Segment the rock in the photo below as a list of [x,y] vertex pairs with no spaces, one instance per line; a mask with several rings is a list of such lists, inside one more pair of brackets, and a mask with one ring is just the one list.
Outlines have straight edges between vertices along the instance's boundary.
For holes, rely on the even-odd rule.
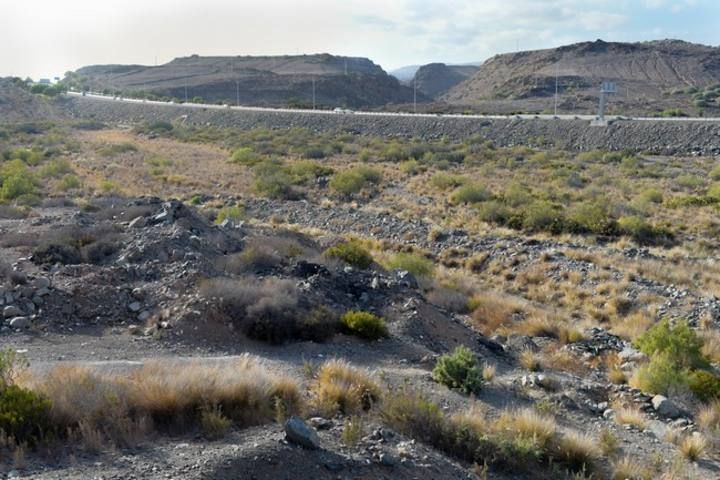
[[142,307],[141,303],[136,301],[129,304],[128,307],[129,310],[134,313],[140,311]]
[[147,220],[145,217],[139,216],[135,218],[128,224],[129,229],[130,228],[141,228],[146,226],[147,224]]
[[49,279],[46,277],[42,276],[34,279],[32,283],[33,287],[38,290],[49,289],[51,283]]
[[151,314],[149,311],[145,310],[146,311],[142,311],[137,317],[138,321],[142,322],[146,322],[151,316]]
[[11,328],[20,329],[28,328],[30,325],[30,321],[28,317],[24,317],[20,316],[18,317],[13,318],[9,321],[9,325]]
[[610,419],[614,416],[614,412],[615,413],[613,409],[609,408],[604,411],[602,415],[604,419]]
[[38,297],[42,297],[48,295],[49,295],[50,291],[48,288],[40,288],[35,292],[35,296]]
[[660,416],[673,419],[679,417],[681,413],[677,406],[663,395],[657,395],[652,398],[651,402],[654,409]]
[[23,313],[17,306],[11,305],[9,305],[3,308],[3,317],[6,318],[17,317],[22,315]]
[[517,335],[513,334],[508,337],[506,344],[507,347],[515,351],[521,352],[525,350],[529,350],[533,352],[539,351],[538,345],[529,337],[522,335]]
[[308,420],[309,424],[314,428],[318,430],[328,430],[334,426],[334,423],[330,420],[320,417],[313,417]]
[[393,455],[389,453],[385,452],[380,455],[380,463],[385,466],[392,467],[393,467],[398,464],[398,459]]
[[293,416],[286,422],[285,427],[286,438],[288,442],[296,444],[308,449],[314,450],[320,448],[320,441],[319,437],[314,429],[306,424],[304,420],[296,416]]
[[128,332],[132,335],[142,335],[142,329],[137,325],[132,324],[128,326]]

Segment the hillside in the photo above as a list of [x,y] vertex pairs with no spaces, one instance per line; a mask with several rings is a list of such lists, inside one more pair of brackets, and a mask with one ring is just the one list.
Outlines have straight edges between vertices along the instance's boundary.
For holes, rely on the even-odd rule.
[[442,99],[450,104],[476,107],[500,101],[515,108],[531,105],[535,108],[548,109],[552,103],[557,75],[561,106],[566,111],[586,111],[593,109],[597,101],[597,91],[601,81],[613,81],[617,83],[619,91],[610,104],[635,111],[654,112],[669,108],[679,108],[697,114],[699,109],[716,110],[720,83],[720,48],[669,40],[635,43],[614,43],[598,40],[594,42],[583,42],[554,49],[520,52],[497,55],[486,61],[472,77],[451,89]]
[[295,105],[312,106],[314,80],[316,103],[323,106],[376,107],[392,103],[404,103],[412,101],[412,90],[402,85],[369,59],[322,54],[317,55],[250,57],[201,57],[196,55],[179,58],[161,66],[119,65],[99,65],[80,68],[70,76],[69,81],[95,89],[119,90],[124,92],[143,91],[157,95],[185,99],[187,90],[187,98],[200,97],[206,101],[235,103],[239,98],[240,104],[279,106]]
[[0,123],[28,121],[40,119],[48,120],[57,117],[57,112],[54,106],[46,99],[36,95],[31,94],[12,78],[0,78]]
[[432,63],[420,67],[411,81],[415,82],[419,91],[432,98],[438,97],[446,93],[452,88],[470,77],[478,70],[478,66],[468,65],[449,65],[442,63]]

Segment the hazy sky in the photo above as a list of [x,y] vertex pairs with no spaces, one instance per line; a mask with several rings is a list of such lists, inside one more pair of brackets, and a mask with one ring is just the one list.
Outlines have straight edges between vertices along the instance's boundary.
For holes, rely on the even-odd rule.
[[624,41],[676,38],[713,45],[720,45],[720,0],[303,0],[0,0],[0,76],[61,76],[64,72],[84,65],[102,63],[164,63],[175,57],[193,54],[208,55],[231,55],[327,53],[369,57],[387,70],[406,65],[439,61],[460,63],[483,60],[497,53],[557,46],[571,42],[598,39]]

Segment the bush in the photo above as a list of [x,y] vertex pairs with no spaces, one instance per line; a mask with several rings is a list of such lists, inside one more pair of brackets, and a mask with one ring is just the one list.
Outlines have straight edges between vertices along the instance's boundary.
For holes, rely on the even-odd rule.
[[434,267],[433,261],[419,254],[407,253],[396,253],[387,264],[387,269],[400,270],[405,270],[417,277],[430,277],[433,275]]
[[348,311],[341,317],[341,321],[346,331],[361,338],[368,340],[376,340],[388,335],[387,328],[384,319],[369,312],[359,311]]
[[13,200],[23,196],[36,194],[36,180],[33,174],[21,160],[15,159],[3,165],[0,169],[0,200]]
[[483,202],[489,200],[491,196],[489,192],[483,187],[477,184],[465,184],[457,189],[456,191],[451,194],[450,199],[451,203],[456,204],[462,203],[467,204]]
[[353,241],[342,243],[330,247],[324,251],[323,255],[328,258],[338,259],[348,264],[356,267],[365,269],[371,266],[373,262],[373,257],[359,242]]
[[34,444],[43,437],[49,428],[48,415],[50,407],[50,403],[47,399],[32,391],[15,385],[9,385],[0,389],[0,430],[3,434],[13,438],[19,444],[25,443]]
[[691,373],[688,378],[688,385],[691,391],[701,400],[706,402],[720,398],[720,377],[706,370],[698,370]]
[[663,228],[652,225],[647,222],[643,219],[637,216],[625,216],[618,219],[618,227],[621,232],[631,237],[640,244],[647,245],[655,245],[664,243],[672,240],[673,236],[671,232]]
[[432,372],[433,379],[453,389],[457,389],[469,394],[478,394],[482,388],[484,380],[483,379],[482,371],[474,354],[469,348],[463,346],[459,346],[450,354],[444,354],[438,360]]
[[262,155],[255,153],[252,148],[248,147],[242,147],[235,150],[232,155],[230,162],[248,166],[254,166],[262,162],[266,158]]
[[531,232],[542,231],[549,231],[557,234],[563,230],[563,219],[562,212],[557,208],[548,202],[537,200],[528,205],[522,212],[522,227]]
[[258,194],[275,199],[292,199],[297,197],[297,193],[293,187],[293,181],[291,177],[285,170],[281,164],[277,162],[268,161],[257,164],[254,168],[253,173],[255,180],[253,185],[254,189]]
[[605,206],[595,203],[583,203],[574,207],[567,216],[567,219],[570,224],[574,224],[575,228],[582,232],[588,232],[600,235],[613,235],[616,231],[616,222],[609,216]]
[[703,368],[709,365],[702,353],[703,339],[684,321],[679,321],[673,328],[666,318],[649,329],[635,340],[635,344],[638,349],[650,357],[658,355],[667,355],[667,360],[681,368]]
[[713,167],[709,173],[709,175],[711,179],[716,181],[720,180],[720,165],[715,165],[717,166]]
[[236,205],[232,206],[224,207],[218,211],[215,221],[216,224],[222,224],[225,220],[229,220],[234,222],[238,222],[246,218],[245,209],[243,205]]
[[663,202],[663,193],[661,190],[653,188],[649,188],[642,191],[638,196],[641,200],[653,203],[659,204]]
[[513,214],[512,210],[509,207],[498,201],[492,200],[480,203],[476,206],[478,213],[480,219],[487,223],[499,225],[506,225],[509,221]]
[[648,393],[667,395],[670,390],[680,388],[686,385],[688,379],[686,371],[682,371],[671,359],[670,355],[665,353],[653,355],[649,363],[638,368],[631,379],[630,384],[634,387]]
[[467,180],[466,178],[460,175],[455,175],[444,173],[437,173],[432,176],[430,181],[433,186],[441,190],[447,190],[451,188],[455,188],[460,186],[464,184]]
[[348,196],[359,192],[370,185],[380,183],[382,176],[380,171],[371,167],[359,166],[334,175],[329,184],[330,188],[343,195]]

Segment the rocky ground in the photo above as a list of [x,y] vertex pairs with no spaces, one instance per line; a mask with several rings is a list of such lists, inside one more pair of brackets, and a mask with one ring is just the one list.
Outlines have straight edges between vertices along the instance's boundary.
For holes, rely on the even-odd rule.
[[[455,247],[488,252],[491,258],[523,255],[532,259],[544,256],[560,271],[591,270],[597,266],[557,253],[563,249],[593,249],[556,241],[528,241],[521,238],[476,238],[456,229],[428,240],[429,225],[361,209],[324,209],[304,203],[246,199],[249,221],[214,224],[195,209],[177,201],[108,198],[82,210],[74,206],[42,208],[30,219],[0,220],[1,258],[11,266],[10,281],[0,296],[5,321],[0,343],[26,354],[36,371],[46,370],[62,362],[79,362],[106,370],[130,370],[150,358],[171,358],[175,361],[223,362],[240,353],[256,354],[269,369],[303,378],[305,365],[337,356],[378,372],[389,385],[409,384],[428,392],[449,413],[467,407],[468,399],[433,382],[429,374],[436,357],[459,344],[467,344],[486,362],[497,366],[497,376],[477,398],[489,410],[543,403],[554,407],[560,426],[596,434],[608,428],[617,434],[622,451],[635,458],[657,458],[668,467],[676,447],[668,442],[668,430],[690,433],[696,430],[693,416],[680,404],[646,395],[629,387],[610,384],[602,368],[531,373],[518,367],[520,352],[545,348],[550,339],[520,335],[484,337],[471,328],[468,317],[433,303],[411,275],[374,266],[368,270],[349,268],[323,259],[318,253],[336,240],[335,234],[353,233],[418,245],[437,253]],[[3,466],[7,478],[77,479],[94,478],[113,479],[348,478],[453,479],[478,478],[465,466],[370,419],[361,442],[350,448],[341,443],[343,418],[307,420],[318,431],[321,449],[308,451],[288,440],[280,424],[235,431],[215,443],[196,435],[150,438],[138,447],[95,454],[73,447],[44,455],[28,454],[22,462]],[[303,294],[297,305],[321,303],[338,312],[351,308],[372,311],[388,318],[391,337],[372,344],[341,334],[326,342],[294,341],[277,346],[249,339],[230,324],[214,318],[213,300],[202,293],[201,280],[227,274],[221,261],[260,244],[272,244],[279,251],[291,244],[301,247],[300,256],[266,259],[244,267],[243,275],[282,278]],[[634,296],[649,290],[667,297],[667,312],[672,315],[711,315],[716,322],[717,300],[698,297],[695,292],[637,278],[630,286]],[[615,351],[629,370],[641,355],[626,341],[598,327],[585,332],[585,340],[562,347],[586,360]],[[612,405],[637,406],[649,419],[645,429],[616,425]],[[720,464],[709,458],[686,467],[691,478],[717,478]],[[279,215],[285,222],[324,230],[325,235],[309,237],[265,222]],[[493,474],[493,478],[538,478],[536,472]],[[84,248],[66,248],[68,235],[85,236]],[[616,254],[631,257],[650,253],[629,249]],[[609,474],[607,464],[598,473],[600,479]]]

